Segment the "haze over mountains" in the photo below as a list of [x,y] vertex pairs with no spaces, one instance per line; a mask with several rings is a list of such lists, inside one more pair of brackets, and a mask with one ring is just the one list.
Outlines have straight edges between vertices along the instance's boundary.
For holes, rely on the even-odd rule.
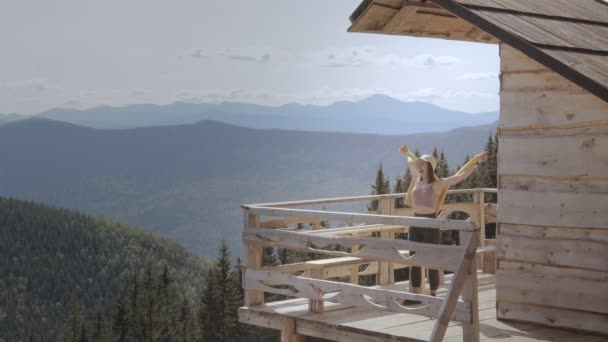
[[220,240],[225,238],[236,255],[240,254],[242,219],[240,204],[273,201],[368,194],[379,163],[383,164],[392,181],[405,170],[405,161],[397,149],[405,143],[422,152],[430,152],[434,145],[444,150],[452,167],[461,162],[465,155],[479,152],[496,124],[458,129],[449,132],[406,135],[386,135],[331,133],[252,129],[211,121],[185,125],[116,130],[87,128],[67,123],[42,119],[29,119],[0,126],[0,195],[39,201],[63,207],[78,209],[159,233],[176,241],[200,255],[213,256]]
[[[465,126],[476,126],[492,123],[498,119],[498,114],[494,112],[474,114],[450,110],[422,102],[404,102],[382,95],[375,95],[357,102],[344,101],[325,106],[291,104],[275,107],[238,103],[209,104],[205,103],[177,103],[166,105],[155,105],[145,104],[122,107],[98,107],[84,110],[68,109],[53,109],[36,116],[95,128],[129,128],[191,124],[203,120],[212,120],[252,128],[270,128],[322,132],[374,133],[383,134],[407,134],[423,132],[439,132]],[[0,116],[0,123],[22,119],[20,115]]]

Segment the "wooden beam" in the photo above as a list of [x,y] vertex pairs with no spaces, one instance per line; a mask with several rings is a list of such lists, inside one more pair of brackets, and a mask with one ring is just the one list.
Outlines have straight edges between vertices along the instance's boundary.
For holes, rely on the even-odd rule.
[[[405,264],[443,269],[452,271],[458,268],[459,263],[458,259],[463,252],[463,246],[436,245],[403,240],[394,240],[366,237],[332,236],[314,236],[278,230],[249,228],[242,233],[245,241],[304,251],[335,256],[349,256],[378,261],[388,261],[400,264]],[[356,254],[326,249],[326,246],[339,245],[347,249],[355,245],[362,245],[361,249]],[[410,251],[417,251],[413,256],[408,256]]]
[[[463,301],[470,303],[470,320],[466,322],[463,322],[463,341],[479,342],[480,338],[479,325],[479,311],[478,296],[477,273],[477,268],[475,263],[471,262],[468,270],[462,270],[468,272],[462,292],[462,297]],[[460,232],[460,239],[467,241],[467,235],[471,235],[476,233]]]
[[[475,258],[475,254],[477,243],[475,233],[470,233],[463,236],[464,244],[466,250],[462,257],[459,259],[460,265],[453,278],[444,301],[438,318],[433,329],[430,340],[432,342],[438,342],[442,341],[450,321],[450,317],[456,306],[458,301],[458,298],[464,286]],[[470,322],[471,320],[470,312],[466,320]],[[479,331],[475,332],[478,336]]]
[[417,13],[417,7],[413,6],[404,6],[397,12],[383,28],[382,31],[389,34],[398,33],[401,26],[405,24],[407,20]]
[[248,208],[252,213],[261,216],[291,217],[314,218],[322,220],[336,220],[358,222],[369,224],[385,224],[394,225],[413,226],[425,228],[437,228],[441,230],[461,230],[472,231],[477,228],[471,223],[466,221],[458,220],[432,219],[416,217],[403,217],[387,215],[376,215],[357,213],[296,209],[291,209],[272,207],[260,207],[256,206]]
[[293,318],[285,318],[282,323],[281,330],[281,342],[304,342],[304,336],[300,335],[296,333],[296,320]]
[[[259,271],[246,269],[244,276],[244,285],[246,289],[252,289],[289,296],[311,299],[317,301],[327,301],[342,304],[348,306],[353,306],[397,312],[406,313],[434,318],[438,317],[444,299],[436,297],[373,287],[367,287],[332,281]],[[470,304],[460,301],[457,294],[450,312],[445,314],[448,320],[465,321],[469,319]],[[408,307],[400,304],[405,300],[413,300],[420,301],[423,305],[415,307]],[[273,284],[272,286],[266,284]]]

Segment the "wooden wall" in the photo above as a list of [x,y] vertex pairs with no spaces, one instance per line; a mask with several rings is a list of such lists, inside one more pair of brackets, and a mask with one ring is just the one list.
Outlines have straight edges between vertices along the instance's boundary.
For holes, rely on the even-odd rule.
[[497,276],[497,313],[499,318],[532,322],[608,334],[608,103],[600,99],[506,45],[501,44],[501,98],[499,158],[498,164],[499,182],[498,212],[499,232],[497,242],[498,271]]

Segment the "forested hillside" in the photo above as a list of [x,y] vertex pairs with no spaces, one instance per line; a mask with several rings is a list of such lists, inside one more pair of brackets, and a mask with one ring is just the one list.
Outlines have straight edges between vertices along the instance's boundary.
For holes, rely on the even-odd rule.
[[54,341],[59,338],[64,327],[64,320],[76,311],[81,318],[79,329],[84,322],[91,333],[96,322],[110,323],[119,294],[135,282],[143,282],[145,275],[155,273],[155,279],[164,279],[172,284],[171,305],[193,304],[197,301],[209,264],[186,250],[178,244],[145,231],[78,212],[50,207],[45,205],[5,198],[0,198],[0,341],[23,341],[32,336],[37,341]]
[[466,128],[440,133],[392,136],[337,133],[320,133],[274,130],[256,130],[208,121],[190,125],[122,130],[99,130],[53,121],[39,119],[18,122],[0,126],[0,195],[44,202],[62,207],[78,209],[149,230],[173,239],[200,255],[213,256],[220,241],[225,238],[235,255],[240,255],[242,219],[240,204],[273,201],[368,194],[370,181],[380,162],[390,178],[402,175],[406,161],[397,149],[405,143],[427,154],[435,145],[445,150],[451,165],[461,162],[465,155],[479,152],[495,125]]

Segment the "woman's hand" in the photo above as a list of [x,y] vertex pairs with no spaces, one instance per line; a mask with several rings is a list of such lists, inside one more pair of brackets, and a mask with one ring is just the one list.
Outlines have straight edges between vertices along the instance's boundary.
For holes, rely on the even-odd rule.
[[407,145],[403,145],[400,149],[400,152],[406,154],[408,154],[409,150]]

